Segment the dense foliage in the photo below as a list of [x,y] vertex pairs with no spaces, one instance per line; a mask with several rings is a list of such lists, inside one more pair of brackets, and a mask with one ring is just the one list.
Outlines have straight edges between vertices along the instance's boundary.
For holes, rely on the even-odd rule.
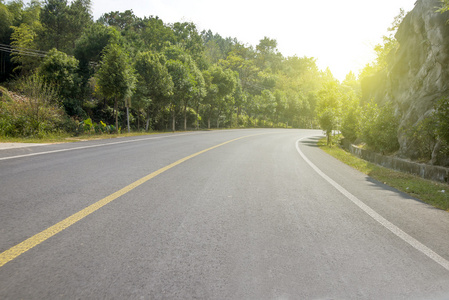
[[[63,108],[66,115],[75,122],[113,124],[117,131],[126,125],[125,107],[129,107],[129,120],[133,130],[155,130],[224,127],[318,127],[320,113],[318,105],[326,97],[332,97],[326,87],[330,84],[337,90],[338,97],[346,93],[329,71],[319,71],[314,58],[304,57],[284,57],[278,50],[276,41],[265,36],[256,47],[246,45],[234,38],[224,38],[209,31],[198,32],[195,24],[188,22],[165,23],[157,17],[138,18],[132,11],[106,13],[95,22],[90,13],[91,0],[46,0],[42,2],[34,0],[27,4],[20,0],[0,1],[0,50],[1,56],[0,81],[12,89],[15,81],[35,76],[54,89],[58,99],[58,108]],[[2,134],[12,135],[11,130]]]

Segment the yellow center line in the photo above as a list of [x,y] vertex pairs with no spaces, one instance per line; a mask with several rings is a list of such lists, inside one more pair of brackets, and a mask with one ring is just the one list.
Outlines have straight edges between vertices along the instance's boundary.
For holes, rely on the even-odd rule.
[[139,186],[162,173],[192,158],[214,149],[235,141],[245,138],[258,135],[260,134],[255,134],[234,139],[217,145],[183,158],[152,173],[134,182],[114,193],[96,202],[52,226],[5,251],[0,254],[0,267],[13,260],[19,256],[53,236],[81,220],[96,211]]

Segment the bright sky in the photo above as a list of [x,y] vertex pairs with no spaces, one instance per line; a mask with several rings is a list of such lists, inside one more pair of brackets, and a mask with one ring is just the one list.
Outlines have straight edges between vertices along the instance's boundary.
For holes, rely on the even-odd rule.
[[360,0],[274,0],[229,0],[225,1],[197,0],[92,0],[92,8],[95,20],[104,13],[112,11],[124,11],[131,8],[138,17],[151,16],[157,16],[167,23],[186,21],[195,23],[199,31],[210,29],[224,37],[234,37],[242,43],[255,46],[265,36],[278,41],[278,50],[285,56],[304,56],[316,58],[318,66],[322,69],[329,67],[336,78],[343,80],[346,74],[351,70],[356,73],[375,58],[373,47],[382,41],[382,36],[387,34],[387,30],[402,7],[407,12],[413,9],[416,0],[378,0],[374,1]]

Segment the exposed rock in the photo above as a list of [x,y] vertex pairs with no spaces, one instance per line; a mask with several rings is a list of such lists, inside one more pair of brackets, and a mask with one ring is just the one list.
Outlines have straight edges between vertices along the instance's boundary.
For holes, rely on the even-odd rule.
[[380,104],[390,101],[394,104],[395,112],[400,118],[400,128],[398,134],[400,146],[399,157],[416,158],[417,152],[412,140],[407,137],[406,130],[421,120],[433,110],[435,103],[443,97],[449,95],[449,26],[447,22],[449,18],[449,13],[442,14],[436,10],[441,6],[440,0],[418,0],[415,4],[415,8],[405,17],[396,34],[399,46],[395,53],[390,53],[389,68],[362,82],[363,100],[373,99]]

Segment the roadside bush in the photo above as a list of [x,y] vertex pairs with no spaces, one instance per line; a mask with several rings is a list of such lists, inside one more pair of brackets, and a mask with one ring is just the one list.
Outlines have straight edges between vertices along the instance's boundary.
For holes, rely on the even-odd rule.
[[23,96],[16,96],[13,101],[5,101],[1,103],[0,116],[0,134],[5,136],[14,137],[42,137],[50,133],[61,131],[61,126],[66,122],[65,118],[66,116],[64,111],[59,105],[55,90],[49,85],[45,84],[41,78],[35,74],[17,83],[17,88]]
[[428,116],[424,118],[416,124],[409,129],[408,136],[413,140],[415,147],[416,145],[419,155],[419,159],[424,160],[432,160],[432,154],[438,141],[438,122],[434,112]]
[[443,140],[446,144],[449,144],[449,98],[448,97],[441,99],[436,105],[436,114],[435,112],[437,123],[437,131],[438,135],[442,141]]
[[359,113],[357,109],[352,107],[343,119],[343,121],[341,127],[341,132],[344,137],[345,138],[351,142],[354,142],[358,137],[358,133],[360,125],[359,122]]
[[394,114],[394,110],[390,102],[380,108],[372,101],[364,106],[362,115],[361,130],[362,139],[365,141],[369,148],[382,153],[391,153],[399,149],[399,144],[397,135],[399,124],[398,118]]

